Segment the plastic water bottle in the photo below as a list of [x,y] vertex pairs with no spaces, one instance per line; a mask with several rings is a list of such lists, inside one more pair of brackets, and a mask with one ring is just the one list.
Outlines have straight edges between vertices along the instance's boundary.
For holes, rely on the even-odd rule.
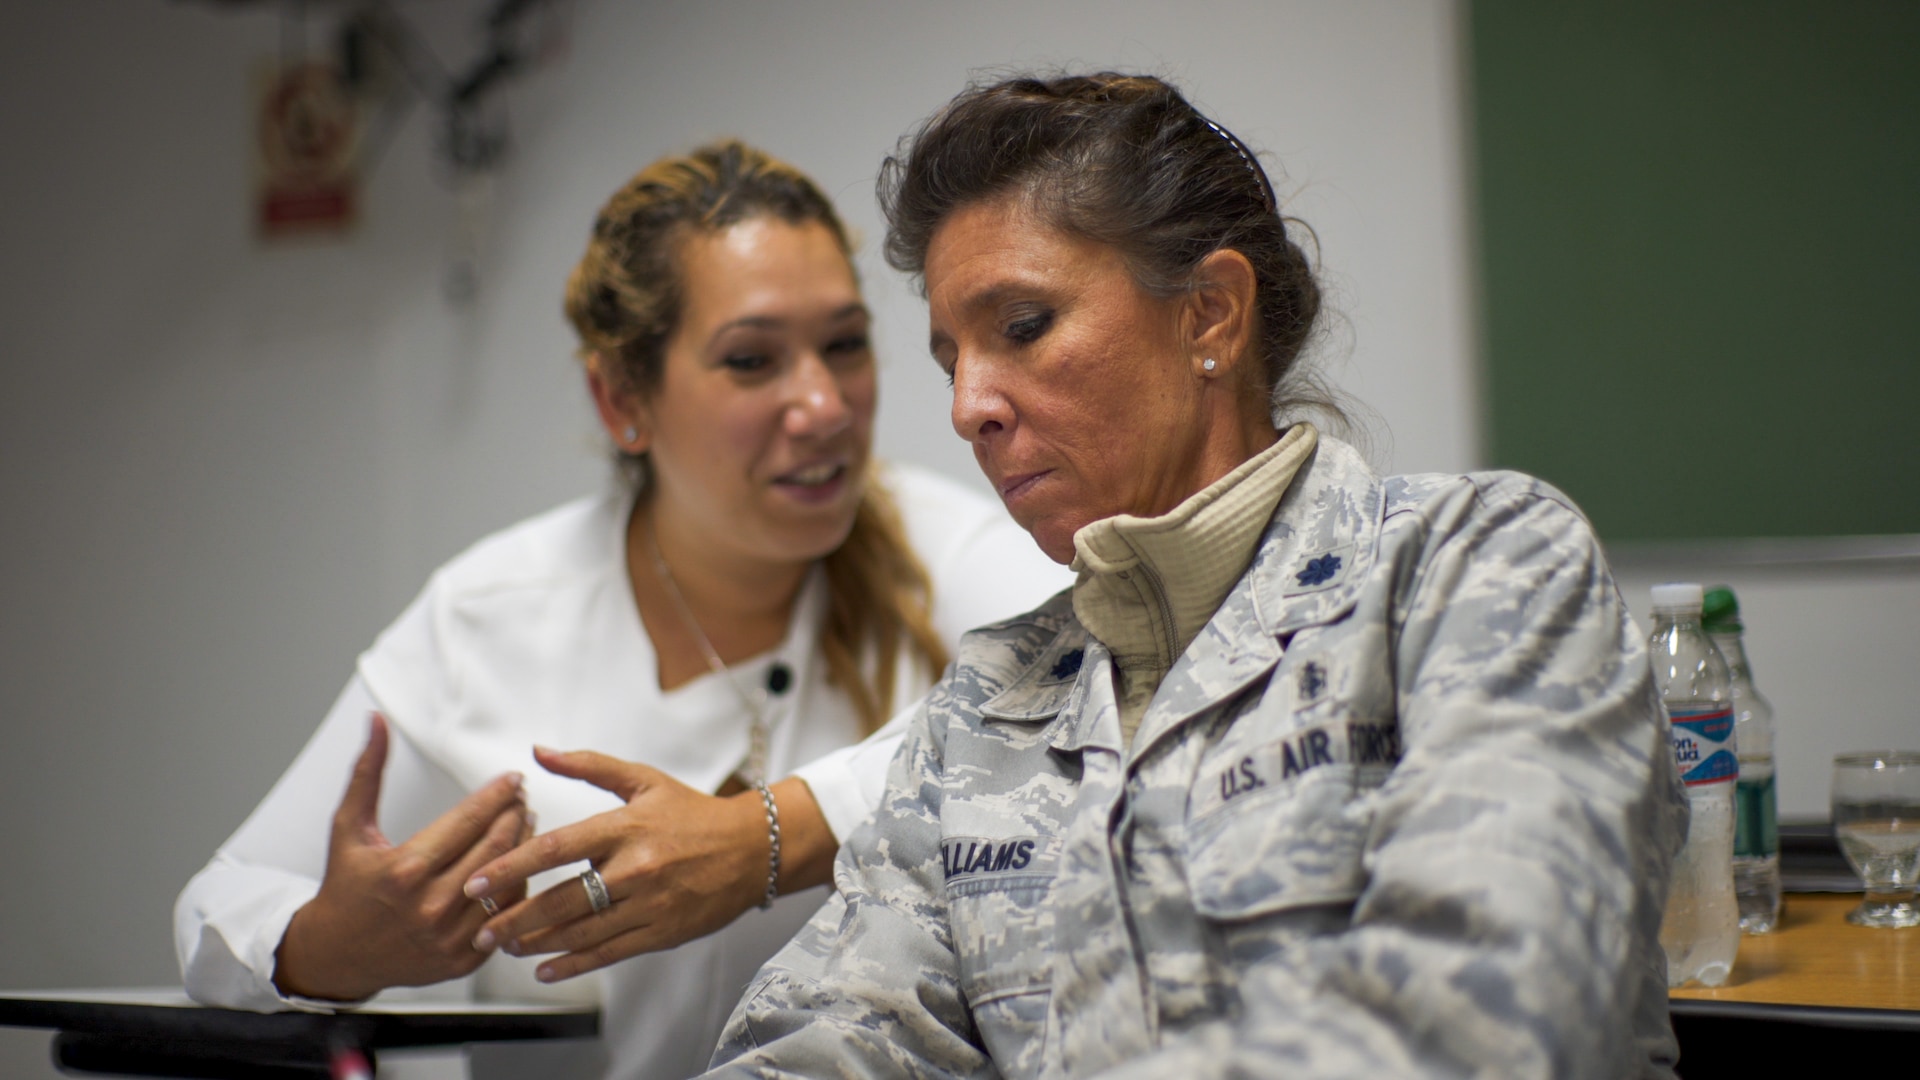
[[1718,585],[1705,591],[1702,625],[1725,660],[1729,670],[1739,767],[1735,796],[1736,823],[1733,864],[1740,930],[1748,934],[1770,933],[1778,919],[1781,902],[1772,707],[1755,689],[1742,643],[1743,624],[1732,589]]
[[1686,842],[1674,864],[1671,886],[1660,935],[1667,959],[1670,987],[1697,981],[1706,986],[1721,986],[1730,974],[1739,944],[1738,910],[1733,883],[1734,791],[1739,773],[1728,667],[1701,625],[1703,590],[1699,584],[1664,584],[1653,587],[1654,628],[1648,642],[1655,685],[1671,718],[1672,747],[1689,797],[1691,816]]

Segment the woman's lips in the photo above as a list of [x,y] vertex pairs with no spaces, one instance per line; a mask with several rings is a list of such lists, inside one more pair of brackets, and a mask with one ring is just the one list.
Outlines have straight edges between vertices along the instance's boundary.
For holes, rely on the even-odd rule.
[[811,486],[828,482],[845,471],[845,464],[836,460],[811,464],[794,469],[776,478],[776,483],[794,484],[804,486]]
[[801,467],[780,475],[773,480],[773,486],[795,500],[810,505],[830,503],[836,500],[845,489],[849,474],[848,466],[843,462],[825,462]]
[[1053,470],[1041,470],[1035,472],[1020,474],[1002,481],[999,487],[1003,504],[1011,507],[1014,502],[1022,498],[1032,490],[1037,481],[1049,474]]

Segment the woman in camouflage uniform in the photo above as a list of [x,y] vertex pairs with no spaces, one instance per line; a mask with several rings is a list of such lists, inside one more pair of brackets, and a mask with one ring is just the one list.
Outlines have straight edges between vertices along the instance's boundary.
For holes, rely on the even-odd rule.
[[1007,81],[966,91],[915,134],[882,175],[890,261],[924,280],[935,356],[954,384],[953,421],[1012,513],[1050,556],[1079,570],[1076,587],[1026,616],[971,633],[912,725],[877,815],[839,854],[836,897],[761,973],[735,1012],[714,1063],[723,1075],[1104,1076],[1670,1076],[1674,1056],[1657,928],[1684,812],[1639,637],[1581,513],[1548,484],[1514,473],[1377,477],[1351,448],[1292,418],[1313,401],[1293,367],[1319,307],[1312,275],[1252,154],[1159,79],[1102,75]]

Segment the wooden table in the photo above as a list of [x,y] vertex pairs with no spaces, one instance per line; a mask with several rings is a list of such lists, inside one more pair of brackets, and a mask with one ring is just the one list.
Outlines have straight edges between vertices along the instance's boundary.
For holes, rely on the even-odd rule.
[[1750,1003],[1920,1012],[1920,928],[1890,930],[1859,927],[1846,923],[1843,915],[1861,902],[1859,894],[1794,894],[1787,896],[1781,924],[1771,935],[1742,936],[1731,979],[1723,987],[1675,989],[1669,994],[1672,1000]]
[[1846,924],[1844,915],[1861,901],[1860,894],[1788,894],[1780,924],[1771,935],[1742,936],[1730,982],[1718,988],[1689,987],[1670,991],[1671,1013],[1682,1052],[1679,1068],[1683,1080],[1797,1075],[1794,1064],[1811,1058],[1827,1061],[1920,1061],[1920,928],[1885,931]]

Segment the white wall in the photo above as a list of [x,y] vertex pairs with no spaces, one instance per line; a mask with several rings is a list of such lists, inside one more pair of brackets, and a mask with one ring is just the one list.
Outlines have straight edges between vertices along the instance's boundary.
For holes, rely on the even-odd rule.
[[[880,229],[870,190],[879,158],[898,135],[985,66],[1113,66],[1166,73],[1285,172],[1290,208],[1318,230],[1338,321],[1324,358],[1335,380],[1377,413],[1377,463],[1406,471],[1475,465],[1472,333],[1452,4],[1112,0],[1049,4],[841,0],[810,4],[580,2],[568,56],[512,90],[516,154],[497,180],[480,303],[450,308],[439,291],[451,207],[430,160],[427,115],[417,111],[370,181],[364,227],[348,242],[261,250],[247,233],[247,70],[275,47],[277,25],[264,13],[154,0],[13,0],[0,61],[0,760],[0,927],[0,987],[166,983],[175,979],[167,915],[175,892],[288,762],[368,641],[439,561],[484,532],[606,480],[558,309],[561,286],[599,201],[643,162],[713,136],[738,133],[810,169],[870,241],[861,261],[885,356],[881,450],[973,478],[971,460],[945,426],[946,389],[925,358],[922,306],[871,251]],[[1894,584],[1794,582],[1749,600],[1756,628],[1788,628],[1809,606],[1859,604],[1889,653],[1914,640],[1912,578]],[[1755,635],[1762,683],[1815,744],[1847,719],[1821,716],[1829,668]],[[1848,709],[1891,715],[1914,698],[1910,659],[1839,648],[1854,660]],[[469,55],[473,1],[402,4],[450,58]],[[0,1031],[0,1076],[47,1076],[43,1034]],[[1782,782],[1790,809],[1811,807],[1809,781]]]

